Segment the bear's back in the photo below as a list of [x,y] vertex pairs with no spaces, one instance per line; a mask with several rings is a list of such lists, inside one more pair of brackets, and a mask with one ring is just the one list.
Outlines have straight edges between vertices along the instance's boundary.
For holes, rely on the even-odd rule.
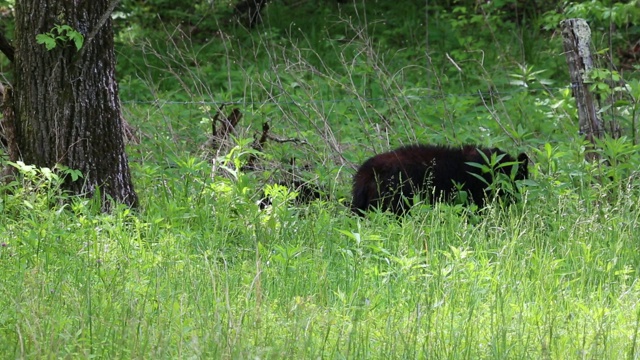
[[[430,202],[452,200],[457,191],[455,185],[459,185],[470,195],[470,200],[481,206],[484,202],[487,185],[493,181],[491,173],[483,171],[470,163],[486,164],[485,158],[490,159],[495,154],[502,157],[500,163],[515,163],[515,159],[506,153],[496,148],[488,149],[469,144],[458,148],[436,145],[409,145],[384,153],[373,156],[362,164],[354,177],[352,209],[356,212],[361,213],[369,208],[380,207],[391,210],[397,214],[404,213],[405,204],[411,205],[411,199],[416,195],[428,198]],[[518,171],[517,179],[527,178],[526,159],[520,155],[518,161],[522,158],[523,174]],[[510,171],[511,166],[496,169],[501,172]]]

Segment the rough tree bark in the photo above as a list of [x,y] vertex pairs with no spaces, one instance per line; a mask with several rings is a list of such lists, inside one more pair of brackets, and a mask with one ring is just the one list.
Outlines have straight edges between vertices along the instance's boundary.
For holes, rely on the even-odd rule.
[[[50,167],[61,164],[82,172],[84,179],[74,182],[69,181],[64,185],[74,193],[93,196],[99,187],[105,209],[109,207],[109,198],[130,206],[137,206],[138,199],[133,187],[124,146],[122,116],[115,73],[115,58],[111,14],[118,0],[17,0],[15,6],[15,38],[13,44],[15,50],[13,86],[16,138],[21,157],[25,163]],[[72,41],[58,41],[55,48],[48,50],[36,41],[36,35],[50,32],[55,25],[67,25],[84,35],[84,44],[78,51]]]
[[[582,19],[568,19],[561,22],[564,49],[567,60],[572,85],[573,93],[578,111],[579,119],[579,126],[581,134],[595,147],[596,139],[603,138],[605,134],[603,124],[598,111],[598,106],[593,95],[589,90],[589,82],[585,79],[587,75],[593,68],[593,62],[590,49],[591,43],[591,31],[586,21]],[[598,158],[594,152],[586,152],[585,156],[587,160],[592,160]]]

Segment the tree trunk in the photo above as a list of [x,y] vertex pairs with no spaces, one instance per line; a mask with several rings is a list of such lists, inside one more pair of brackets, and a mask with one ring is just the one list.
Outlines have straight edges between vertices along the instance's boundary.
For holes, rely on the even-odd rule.
[[[82,172],[84,178],[75,182],[68,180],[64,185],[74,193],[93,196],[99,188],[105,210],[109,205],[109,198],[130,206],[137,206],[137,196],[133,188],[128,162],[124,149],[123,124],[115,72],[115,59],[111,13],[117,0],[17,0],[15,6],[15,38],[14,83],[16,135],[21,157],[25,163],[49,167],[60,164]],[[36,42],[36,35],[49,32],[57,25],[67,25],[84,35],[84,43],[79,51],[72,41],[57,40],[53,50],[47,50],[45,46]]]
[[[599,109],[593,95],[589,90],[589,84],[585,79],[587,75],[593,68],[593,62],[590,49],[591,43],[591,31],[586,21],[582,19],[568,19],[561,22],[564,49],[568,64],[572,87],[578,111],[580,132],[595,148],[596,140],[604,137],[604,127],[601,119],[599,116]],[[597,159],[597,154],[594,152],[586,152],[585,156],[587,160],[592,160]]]

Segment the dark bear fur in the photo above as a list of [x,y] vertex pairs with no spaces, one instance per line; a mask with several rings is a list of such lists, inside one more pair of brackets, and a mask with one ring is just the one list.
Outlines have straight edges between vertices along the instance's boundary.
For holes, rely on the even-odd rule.
[[[352,210],[361,216],[366,210],[380,208],[401,215],[412,205],[414,196],[429,200],[432,204],[437,201],[450,201],[454,199],[458,191],[457,185],[468,194],[468,200],[482,208],[487,197],[492,195],[488,188],[494,181],[492,172],[485,172],[469,163],[487,164],[480,152],[490,160],[493,154],[501,157],[493,172],[511,175],[513,166],[518,166],[513,180],[522,180],[528,178],[528,157],[523,152],[517,159],[496,148],[490,149],[480,148],[474,145],[466,145],[460,148],[428,145],[412,145],[399,148],[390,152],[377,155],[367,160],[358,170],[353,181],[353,191]],[[486,181],[483,181],[474,175],[478,175]],[[510,165],[500,166],[507,163],[514,163]]]

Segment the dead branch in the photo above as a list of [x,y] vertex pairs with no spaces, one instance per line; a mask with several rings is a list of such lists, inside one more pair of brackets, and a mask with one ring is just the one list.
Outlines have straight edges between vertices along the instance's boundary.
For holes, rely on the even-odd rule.
[[[3,117],[0,123],[0,131],[6,140],[9,158],[10,162],[18,162],[20,155],[20,153],[17,141],[16,133],[15,118],[12,88],[7,86],[6,88],[2,86],[2,109]],[[15,177],[16,168],[10,165],[6,165],[2,170],[0,174],[0,179],[6,183],[11,182]]]
[[309,145],[308,141],[304,139],[292,138],[279,138],[275,136],[269,134],[268,139],[270,140],[279,143],[284,143],[291,142],[302,145]]
[[[224,104],[220,109],[214,116],[212,120],[212,131],[211,148],[218,149],[224,141],[230,137],[235,131],[235,128],[241,119],[243,115],[238,108],[234,108],[228,116],[221,115]],[[218,132],[218,130],[216,125],[219,121],[222,125]]]
[[0,50],[12,63],[14,60],[15,50],[8,39],[6,38],[2,32],[0,32]]
[[[269,133],[270,127],[268,123],[264,121],[262,128],[262,132],[260,137],[254,140],[253,145],[252,143],[252,148],[257,151],[262,151],[265,143],[269,137]],[[251,170],[255,169],[255,162],[257,159],[257,155],[253,152],[249,157],[246,165],[245,166],[246,169],[251,169]]]

